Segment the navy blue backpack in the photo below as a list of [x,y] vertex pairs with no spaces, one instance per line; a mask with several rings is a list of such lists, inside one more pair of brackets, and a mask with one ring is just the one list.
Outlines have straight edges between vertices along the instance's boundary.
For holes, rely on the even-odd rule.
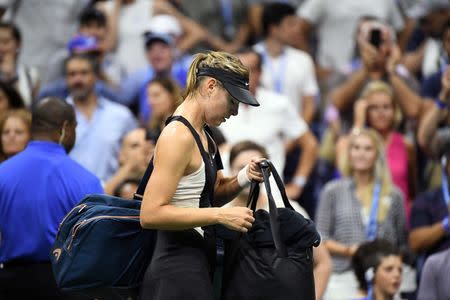
[[133,200],[124,199],[107,195],[92,194],[87,196],[65,216],[60,225],[52,250],[51,260],[53,271],[58,286],[62,291],[87,294],[102,299],[121,299],[120,295],[130,295],[130,292],[137,292],[147,267],[151,259],[156,239],[156,232],[152,230],[143,230],[140,224],[140,199],[153,169],[153,162],[151,161],[143,177]]

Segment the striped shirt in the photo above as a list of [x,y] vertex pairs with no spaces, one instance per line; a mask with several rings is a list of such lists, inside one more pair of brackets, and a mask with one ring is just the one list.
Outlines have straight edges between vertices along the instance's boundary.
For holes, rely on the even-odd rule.
[[[362,213],[362,206],[356,195],[355,184],[351,179],[346,178],[330,181],[323,189],[320,196],[320,200],[316,216],[316,224],[323,240],[333,240],[348,246],[363,243],[366,239],[366,232],[367,220]],[[405,215],[402,196],[401,192],[395,187],[389,196],[383,197],[379,201],[385,201],[389,208],[385,219],[377,228],[377,236],[388,240],[398,247],[402,248],[406,246],[406,234]],[[332,256],[334,268],[334,272],[340,273],[349,270],[351,267],[349,258],[341,256]]]

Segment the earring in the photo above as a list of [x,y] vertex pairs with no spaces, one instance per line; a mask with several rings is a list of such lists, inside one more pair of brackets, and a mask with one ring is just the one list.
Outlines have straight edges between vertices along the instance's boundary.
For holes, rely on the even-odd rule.
[[61,146],[65,137],[66,131],[66,129],[67,121],[64,121],[61,129],[61,133],[60,137],[58,141],[58,142]]
[[58,142],[61,146],[62,144],[62,143],[65,137],[65,127],[63,127],[61,131],[61,134]]

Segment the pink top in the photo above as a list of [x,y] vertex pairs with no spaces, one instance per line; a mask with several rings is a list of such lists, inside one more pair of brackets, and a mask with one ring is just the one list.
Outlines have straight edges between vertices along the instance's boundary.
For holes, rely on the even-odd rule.
[[388,166],[389,167],[393,183],[402,191],[404,198],[404,203],[407,222],[409,224],[410,213],[411,207],[411,201],[409,192],[408,177],[408,153],[406,145],[404,141],[404,137],[398,132],[393,132],[390,136],[389,142],[386,146],[386,151]]

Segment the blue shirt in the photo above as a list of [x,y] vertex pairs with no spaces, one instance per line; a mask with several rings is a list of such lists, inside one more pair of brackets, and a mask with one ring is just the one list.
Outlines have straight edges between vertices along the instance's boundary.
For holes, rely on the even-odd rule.
[[[105,181],[111,177],[118,168],[118,155],[122,139],[125,134],[137,127],[137,121],[128,108],[120,104],[108,100],[102,97],[97,97],[97,107],[90,119],[88,119],[74,106],[78,125],[76,129],[76,140],[75,145],[70,154],[72,158],[101,179]],[[67,101],[73,105],[72,99],[68,97]]]
[[442,69],[426,78],[422,81],[421,90],[421,95],[424,97],[432,98],[433,99],[437,98],[439,94],[442,87],[441,79],[443,74],[443,73]]
[[99,180],[92,174],[70,158],[65,152],[64,148],[57,143],[42,141],[31,141],[25,150],[0,164],[0,262],[6,262],[16,259],[35,261],[49,261],[50,250],[55,238],[59,224],[67,213],[87,194],[98,193],[104,193]]

